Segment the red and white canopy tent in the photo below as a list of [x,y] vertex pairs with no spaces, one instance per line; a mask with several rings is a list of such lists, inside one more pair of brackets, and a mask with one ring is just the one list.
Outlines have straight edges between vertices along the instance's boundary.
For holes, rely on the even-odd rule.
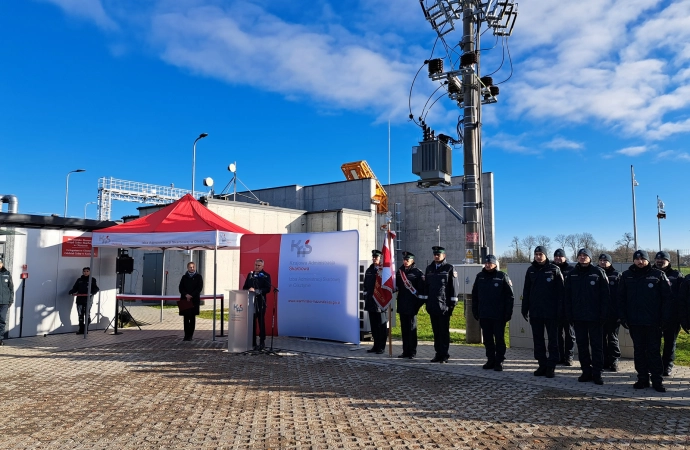
[[[191,194],[187,195],[156,212],[133,221],[92,232],[92,247],[109,247],[147,249],[159,249],[163,251],[163,266],[165,262],[165,249],[198,250],[214,250],[214,314],[213,337],[215,341],[215,319],[217,262],[216,253],[218,249],[238,249],[242,234],[255,234],[235,224],[214,213],[200,203]],[[165,277],[162,284],[164,289]],[[93,260],[93,248],[91,257]]]

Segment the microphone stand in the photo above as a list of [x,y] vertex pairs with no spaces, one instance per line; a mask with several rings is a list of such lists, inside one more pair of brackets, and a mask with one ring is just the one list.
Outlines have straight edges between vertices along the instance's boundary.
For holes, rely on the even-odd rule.
[[275,286],[271,285],[273,289],[274,299],[274,304],[272,314],[271,340],[270,348],[268,350],[264,350],[264,354],[268,355],[281,357],[282,355],[278,354],[279,349],[274,350],[273,346],[273,342],[275,334],[275,325],[276,313],[277,299],[277,295],[279,291]]

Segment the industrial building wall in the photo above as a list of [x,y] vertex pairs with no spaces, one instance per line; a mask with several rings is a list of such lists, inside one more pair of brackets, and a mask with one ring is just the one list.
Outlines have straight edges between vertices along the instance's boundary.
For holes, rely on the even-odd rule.
[[[465,226],[457,219],[437,200],[430,193],[414,194],[409,191],[418,187],[416,182],[384,185],[388,195],[388,203],[392,221],[392,229],[400,231],[396,245],[398,252],[396,256],[400,258],[400,251],[405,250],[410,251],[416,255],[418,264],[430,263],[432,259],[431,247],[439,244],[439,234],[436,230],[440,225],[440,245],[446,248],[448,262],[456,264],[465,263]],[[495,251],[494,226],[493,173],[483,173],[482,178],[483,209],[485,218],[484,226],[490,253]],[[441,193],[442,197],[462,215],[464,200],[462,191],[449,191]],[[452,177],[452,185],[461,185],[464,177]],[[377,248],[383,244],[381,232],[377,239]]]
[[[85,233],[81,231],[27,228],[17,228],[13,230],[22,233],[5,240],[7,257],[5,264],[12,274],[15,290],[15,303],[10,307],[7,328],[10,338],[19,337],[21,327],[21,335],[25,337],[45,334],[75,332],[78,327],[78,319],[73,296],[67,295],[74,283],[82,274],[82,268],[89,265],[90,257],[84,253],[80,256],[62,256],[63,237],[90,237],[92,233]],[[96,278],[101,291],[95,295],[91,315],[94,319],[91,329],[103,329],[108,325],[114,314],[116,287],[115,262],[117,249],[101,248],[92,265],[92,275]],[[23,272],[28,274],[28,278],[22,280],[21,276]]]

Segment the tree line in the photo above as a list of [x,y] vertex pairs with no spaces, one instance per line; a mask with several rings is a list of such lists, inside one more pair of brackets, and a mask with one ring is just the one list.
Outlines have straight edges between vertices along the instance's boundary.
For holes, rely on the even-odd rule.
[[[600,253],[608,253],[612,258],[614,262],[632,262],[632,256],[635,251],[634,244],[634,235],[630,232],[625,232],[615,243],[612,249],[598,242],[590,232],[570,234],[559,234],[553,240],[549,237],[544,235],[531,235],[521,238],[515,235],[511,241],[510,249],[505,251],[500,257],[502,264],[514,262],[531,262],[533,258],[533,250],[538,246],[546,247],[549,253],[547,257],[551,260],[556,249],[560,248],[564,250],[570,261],[576,261],[576,254],[579,249],[584,248],[590,249],[596,258]],[[690,255],[681,255],[680,263],[684,265],[690,264]],[[671,256],[675,263],[676,250],[665,249]],[[648,249],[651,259],[656,253],[657,249]]]

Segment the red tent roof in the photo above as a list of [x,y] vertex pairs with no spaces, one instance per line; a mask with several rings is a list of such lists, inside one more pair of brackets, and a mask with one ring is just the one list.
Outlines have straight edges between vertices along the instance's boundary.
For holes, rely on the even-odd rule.
[[99,230],[98,233],[152,233],[222,231],[245,234],[255,234],[248,230],[236,225],[211,211],[200,203],[190,194],[186,194],[184,197],[156,212],[130,222]]

